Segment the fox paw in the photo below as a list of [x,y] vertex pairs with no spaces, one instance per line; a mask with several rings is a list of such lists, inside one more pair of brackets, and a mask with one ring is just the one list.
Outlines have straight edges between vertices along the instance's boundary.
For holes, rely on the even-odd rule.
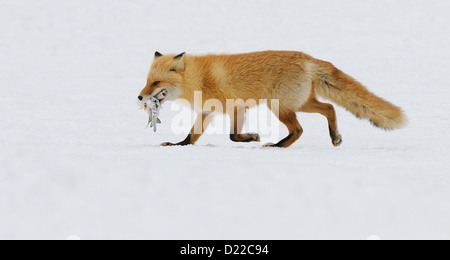
[[248,136],[249,136],[248,140],[251,140],[248,142],[260,142],[260,135],[256,133],[249,133]]
[[332,142],[335,147],[339,147],[342,143],[343,142],[342,138],[343,137],[339,135],[333,140],[332,141]]
[[269,143],[265,144],[261,147],[266,148],[276,148],[280,147],[276,144],[272,143]]
[[161,144],[161,146],[165,147],[178,146],[186,146],[191,145],[191,144],[185,141],[178,143],[174,143],[166,142]]
[[255,133],[250,133],[246,134],[232,134],[230,135],[230,139],[234,142],[240,142],[244,143],[253,142],[260,142],[260,138],[259,134]]

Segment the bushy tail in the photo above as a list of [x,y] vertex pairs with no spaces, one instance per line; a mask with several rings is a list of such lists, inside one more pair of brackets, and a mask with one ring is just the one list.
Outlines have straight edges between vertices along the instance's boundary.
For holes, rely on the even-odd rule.
[[327,62],[317,70],[317,74],[319,81],[316,85],[316,91],[319,95],[336,103],[339,105],[344,107],[359,118],[368,119],[374,126],[388,130],[398,129],[405,125],[407,121],[402,109],[379,97],[369,91],[360,83],[348,75],[337,69],[332,65]]

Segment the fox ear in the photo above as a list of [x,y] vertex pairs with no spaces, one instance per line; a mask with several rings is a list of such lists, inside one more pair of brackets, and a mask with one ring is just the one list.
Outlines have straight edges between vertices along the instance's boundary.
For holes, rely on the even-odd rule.
[[175,60],[179,59],[184,58],[184,57],[186,53],[184,52],[174,57],[174,59],[177,59]]
[[155,54],[155,58],[162,57],[163,56],[160,52],[156,51]]
[[177,71],[183,71],[185,67],[185,52],[182,53],[174,57],[174,61],[175,59],[176,61],[172,69],[172,70]]

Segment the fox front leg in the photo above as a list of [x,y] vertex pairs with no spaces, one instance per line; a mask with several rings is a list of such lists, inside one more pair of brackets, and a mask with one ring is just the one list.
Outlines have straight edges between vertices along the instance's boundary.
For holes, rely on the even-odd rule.
[[252,142],[260,142],[260,138],[259,134],[255,133],[242,133],[243,127],[244,127],[245,119],[246,109],[241,107],[235,107],[233,113],[229,113],[231,125],[230,133],[230,137],[231,141],[236,142],[241,142],[245,143]]
[[181,142],[177,143],[173,143],[167,142],[161,144],[161,146],[181,146],[194,145],[198,140],[204,132],[211,122],[213,118],[210,113],[204,113],[202,114],[197,116],[197,118],[190,132],[186,138],[186,139]]

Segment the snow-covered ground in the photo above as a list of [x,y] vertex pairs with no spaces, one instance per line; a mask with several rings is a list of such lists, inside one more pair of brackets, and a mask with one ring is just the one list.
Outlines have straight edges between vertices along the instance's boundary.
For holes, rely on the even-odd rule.
[[[450,104],[447,99],[450,94],[450,1],[329,0],[311,1],[285,0],[192,0],[188,1],[122,0],[0,0],[0,239],[66,239],[70,234],[89,239],[362,239],[373,235],[386,239],[450,239]],[[171,130],[171,118],[176,115],[167,104],[161,115],[163,123],[156,134],[145,128],[147,117],[136,107],[136,97],[144,85],[154,51],[169,53],[187,52],[192,54],[248,52],[267,49],[298,50],[331,62],[366,85],[377,94],[404,108],[409,118],[409,127],[398,131],[384,132],[356,119],[342,108],[337,110],[339,123],[344,142],[340,148],[331,147],[325,118],[318,115],[298,114],[305,131],[301,140],[289,149],[261,149],[259,144],[234,144],[225,135],[205,135],[196,146],[163,148],[157,145],[164,141],[181,141],[186,135],[174,135]],[[287,133],[283,128],[279,136],[263,141],[276,141]]]

